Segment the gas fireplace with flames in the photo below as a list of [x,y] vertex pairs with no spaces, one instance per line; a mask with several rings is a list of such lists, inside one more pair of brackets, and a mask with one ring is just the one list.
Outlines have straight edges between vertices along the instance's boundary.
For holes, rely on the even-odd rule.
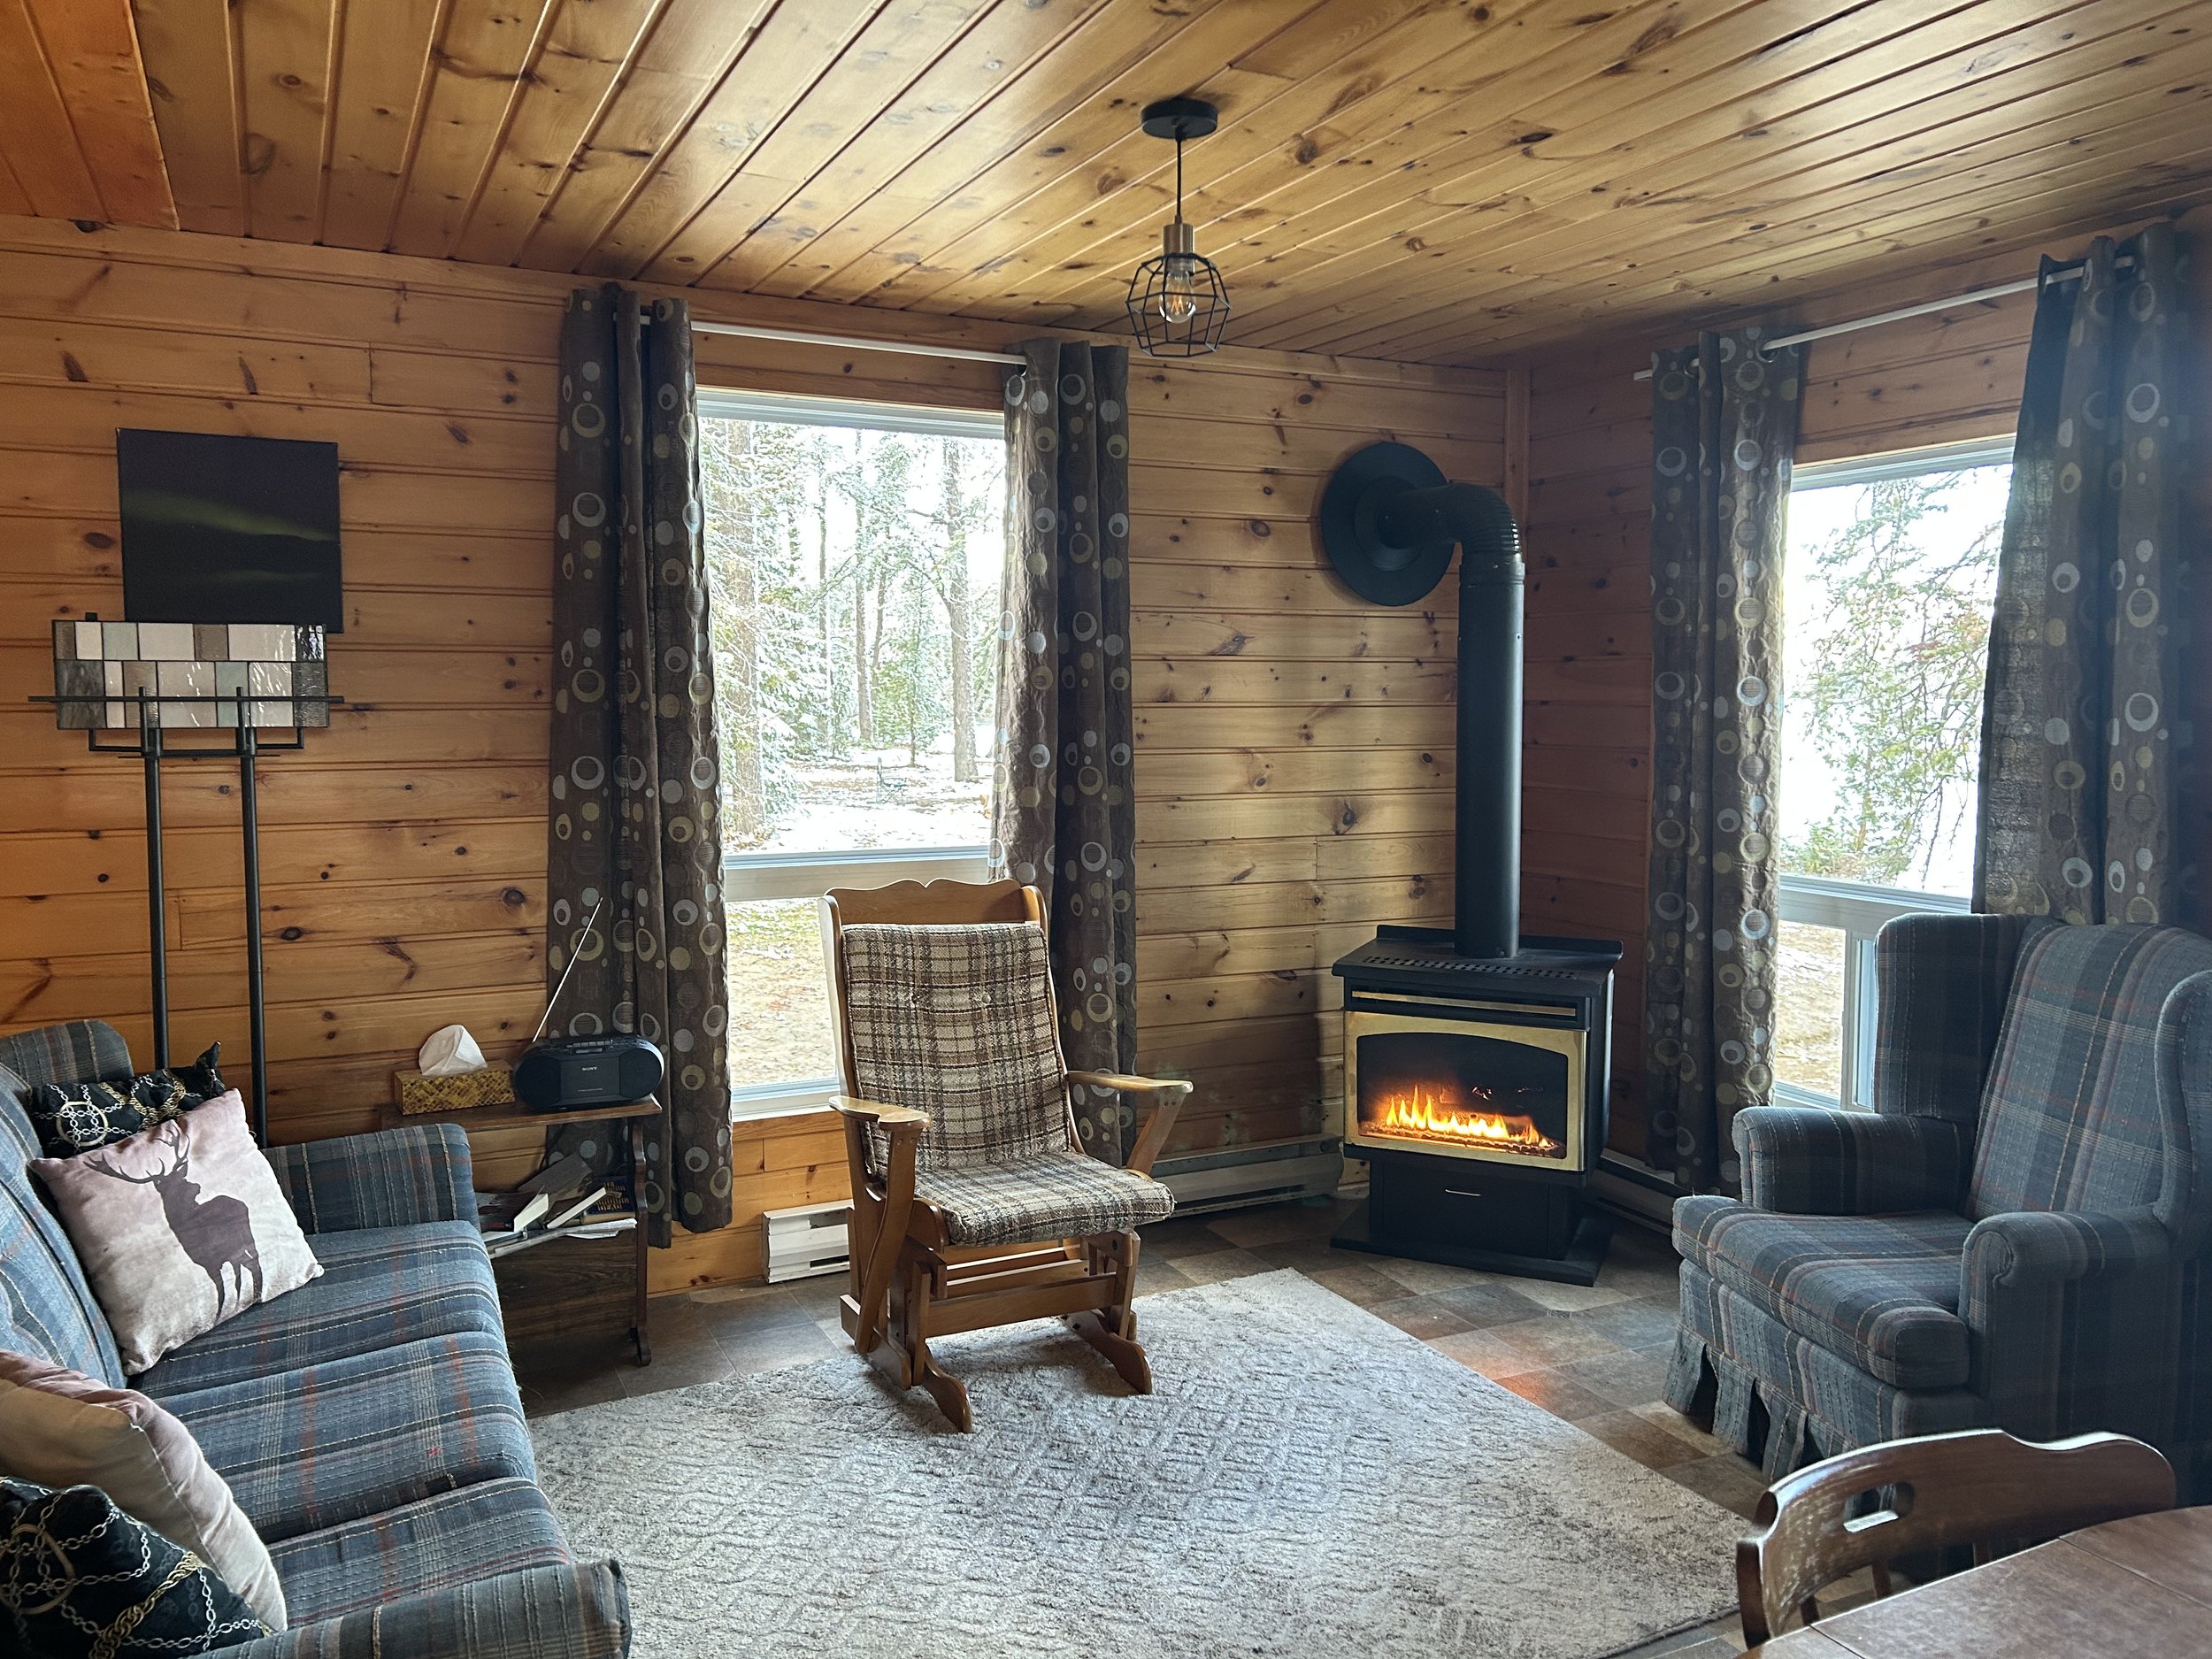
[[1370,1164],[1370,1198],[1336,1240],[1340,1246],[1572,1282],[1593,1283],[1610,1226],[1583,1203],[1588,1171],[1605,1142],[1612,976],[1621,949],[1614,942],[1529,937],[1513,956],[1486,960],[1458,956],[1446,930],[1389,927],[1334,966],[1344,981],[1345,1149]]
[[1330,563],[1355,592],[1380,604],[1406,605],[1426,596],[1459,552],[1455,826],[1455,912],[1451,929],[1388,927],[1334,965],[1344,983],[1345,1148],[1370,1164],[1370,1195],[1333,1242],[1348,1248],[1582,1284],[1594,1283],[1611,1229],[1607,1218],[1586,1207],[1587,1177],[1606,1141],[1612,986],[1618,941],[1524,936],[1519,933],[1523,565],[1517,523],[1502,496],[1483,486],[1448,483],[1429,458],[1403,444],[1375,443],[1346,458],[1324,489],[1316,526]]

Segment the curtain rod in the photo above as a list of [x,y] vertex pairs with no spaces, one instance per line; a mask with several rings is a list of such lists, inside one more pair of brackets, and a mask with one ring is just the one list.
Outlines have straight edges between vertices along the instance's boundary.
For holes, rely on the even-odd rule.
[[691,326],[694,333],[733,336],[967,361],[1025,366],[1027,360],[1020,355],[969,348],[894,341],[695,319]]
[[[1851,320],[1802,331],[1767,342],[1762,350],[1797,345],[1947,310],[1975,302],[1998,298],[2038,289],[2046,278],[2037,276]],[[2055,268],[2047,280],[2062,282],[2079,277],[2086,268],[2085,260]],[[2135,262],[2131,256],[2124,256],[2114,262],[2117,269],[2131,269]],[[1636,381],[1648,381],[1654,372],[1647,368],[1637,371],[1632,377]]]

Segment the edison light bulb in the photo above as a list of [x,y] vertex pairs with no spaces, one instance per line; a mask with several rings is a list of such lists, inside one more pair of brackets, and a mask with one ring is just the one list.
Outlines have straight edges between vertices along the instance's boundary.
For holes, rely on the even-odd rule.
[[1168,323],[1178,325],[1187,323],[1196,314],[1199,303],[1199,288],[1195,260],[1187,256],[1176,255],[1165,258],[1158,311]]

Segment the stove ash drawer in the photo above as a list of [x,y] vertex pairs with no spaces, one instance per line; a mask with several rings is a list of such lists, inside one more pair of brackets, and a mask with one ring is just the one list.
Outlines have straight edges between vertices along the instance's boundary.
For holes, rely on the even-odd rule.
[[1583,1194],[1579,1183],[1537,1179],[1495,1164],[1464,1160],[1384,1156],[1370,1160],[1370,1226],[1377,1239],[1495,1249],[1525,1256],[1560,1256],[1566,1251],[1582,1216]]

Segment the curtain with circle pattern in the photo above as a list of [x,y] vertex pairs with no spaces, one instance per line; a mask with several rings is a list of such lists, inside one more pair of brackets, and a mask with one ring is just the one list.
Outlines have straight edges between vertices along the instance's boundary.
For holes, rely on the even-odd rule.
[[1781,595],[1787,496],[1802,393],[1801,348],[1766,349],[1762,327],[1702,334],[1694,345],[1655,354],[1651,535],[1654,748],[1644,995],[1647,1161],[1688,1191],[1734,1190],[1740,1180],[1731,1128],[1737,1110],[1767,1101],[1772,1084],[1778,877],[1775,787],[1780,741]]
[[[1009,556],[1004,572],[998,696],[999,756],[994,783],[992,860],[995,867],[1039,889],[1045,900],[1063,1046],[1070,1069],[1129,1071],[1135,1063],[1133,745],[1133,724],[1129,641],[1127,356],[1125,348],[1041,342],[1023,346],[1025,366],[1009,370],[1005,385],[1009,460]],[[1121,1164],[1133,1139],[1133,1111],[1117,1092],[1072,1088],[1078,1129],[1089,1153]]]
[[[636,295],[612,285],[572,293],[562,326],[556,483],[553,710],[549,768],[547,983],[549,995],[576,958],[549,1029],[565,1034],[632,1032],[655,1041],[667,1060],[663,1117],[649,1136],[640,1194],[654,1243],[668,1244],[672,1219],[696,1232],[726,1225],[732,1215],[727,1043],[729,1018],[721,877],[719,772],[688,307],[676,299],[641,304]],[[603,1171],[616,1156],[607,1133],[595,1125],[556,1136],[556,1150],[579,1152]],[[584,926],[603,899],[595,930]]]
[[2073,923],[2175,921],[2185,876],[2176,842],[2178,746],[2186,732],[2177,622],[2183,562],[2187,319],[2181,256],[2171,227],[2160,224],[2118,249],[2105,237],[2093,242],[2078,280],[2054,280],[2047,259],[2032,338],[2001,555],[1985,694],[1975,909],[1993,913],[2048,915]]

